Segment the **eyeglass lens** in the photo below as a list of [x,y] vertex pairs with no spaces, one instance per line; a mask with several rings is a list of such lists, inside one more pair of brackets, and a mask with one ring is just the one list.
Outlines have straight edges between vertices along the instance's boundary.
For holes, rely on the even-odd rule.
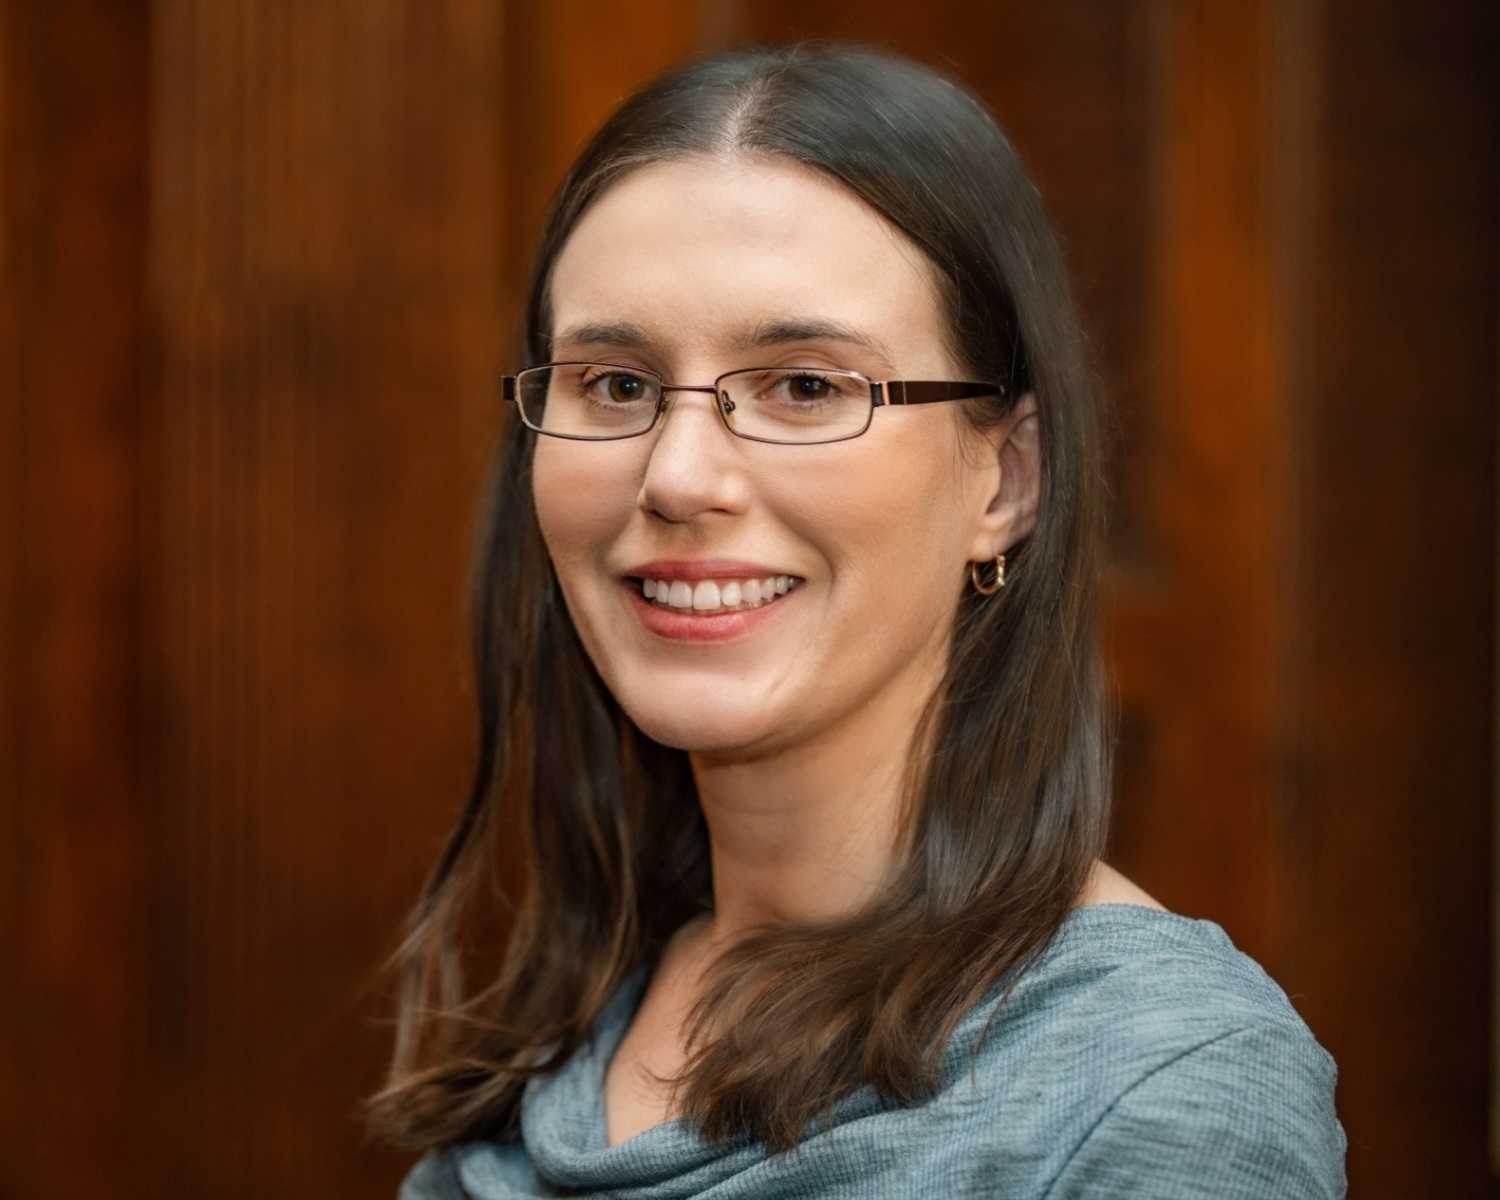
[[[746,438],[783,443],[810,443],[840,440],[858,435],[868,427],[873,409],[869,380],[857,374],[797,367],[748,369],[723,376],[718,382],[718,405],[730,430]],[[610,440],[646,433],[656,419],[663,393],[662,381],[653,374],[605,364],[561,363],[523,371],[517,378],[517,397],[526,423],[546,434],[588,440]]]

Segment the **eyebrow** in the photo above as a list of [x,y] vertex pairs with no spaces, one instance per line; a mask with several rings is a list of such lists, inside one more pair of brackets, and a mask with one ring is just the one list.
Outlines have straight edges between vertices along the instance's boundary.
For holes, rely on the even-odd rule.
[[766,348],[802,342],[839,342],[854,345],[864,349],[888,363],[890,359],[889,350],[881,340],[853,326],[836,321],[821,319],[787,319],[763,323],[745,335],[735,339],[734,348],[738,350]]
[[641,327],[627,322],[584,323],[550,339],[553,349],[561,345],[595,345],[623,349],[639,349],[651,347],[652,341],[650,335]]
[[[883,341],[851,325],[827,319],[784,319],[764,322],[731,340],[731,348],[739,352],[806,342],[839,342],[861,347],[887,364],[891,361],[889,349]],[[643,328],[629,322],[597,322],[583,324],[567,330],[552,339],[552,347],[582,345],[634,350],[650,349],[655,346],[654,338]]]

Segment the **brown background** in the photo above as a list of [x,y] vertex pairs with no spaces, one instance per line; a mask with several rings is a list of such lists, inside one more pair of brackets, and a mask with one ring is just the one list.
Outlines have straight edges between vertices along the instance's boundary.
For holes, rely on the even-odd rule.
[[686,53],[747,38],[856,37],[947,67],[985,95],[1021,147],[1065,236],[1113,405],[1115,524],[1108,634],[1121,718],[1116,863],[1178,911],[1217,920],[1278,978],[1337,1061],[1355,1197],[1494,1196],[1486,1152],[1495,675],[1497,218],[1500,214],[1500,9],[1492,0],[863,0],[140,0],[0,0],[0,1197],[388,1197],[406,1160],[363,1143],[352,1107],[379,1076],[387,1035],[378,966],[459,802],[472,748],[465,600],[467,548],[529,241],[549,191],[589,130],[628,89]]

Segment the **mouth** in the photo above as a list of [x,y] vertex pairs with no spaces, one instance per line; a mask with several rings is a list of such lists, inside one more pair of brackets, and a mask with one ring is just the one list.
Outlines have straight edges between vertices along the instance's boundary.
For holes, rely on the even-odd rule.
[[803,582],[798,576],[782,574],[756,577],[688,580],[672,580],[630,576],[627,581],[645,600],[655,606],[683,614],[709,616],[727,613],[749,611],[766,607],[797,588]]

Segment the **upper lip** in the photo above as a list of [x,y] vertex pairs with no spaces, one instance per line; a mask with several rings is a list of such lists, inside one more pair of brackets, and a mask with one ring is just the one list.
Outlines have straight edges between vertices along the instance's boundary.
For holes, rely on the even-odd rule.
[[792,574],[784,570],[741,560],[719,559],[698,559],[694,560],[653,560],[631,568],[625,573],[627,577],[656,580],[692,582],[723,579],[750,579]]

